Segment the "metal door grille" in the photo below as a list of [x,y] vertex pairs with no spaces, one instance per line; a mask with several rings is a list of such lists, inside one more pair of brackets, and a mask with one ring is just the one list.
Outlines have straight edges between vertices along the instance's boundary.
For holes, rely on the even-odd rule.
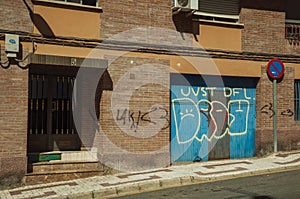
[[[75,77],[57,76],[52,76],[31,74],[29,79],[29,83],[28,118],[28,133],[36,135],[41,134],[76,134],[75,126],[73,121],[72,112],[72,94],[74,81]],[[48,121],[51,117],[51,127]]]
[[75,128],[72,115],[72,103],[71,99],[73,88],[74,82],[74,78],[72,77],[57,77],[56,80],[56,87],[54,90],[54,94],[52,104],[53,111],[52,112],[52,134],[76,134]]
[[47,132],[47,89],[48,83],[44,76],[42,75],[32,75],[30,76],[29,85],[29,98],[28,105],[29,109],[28,118],[28,133],[31,134],[46,134]]

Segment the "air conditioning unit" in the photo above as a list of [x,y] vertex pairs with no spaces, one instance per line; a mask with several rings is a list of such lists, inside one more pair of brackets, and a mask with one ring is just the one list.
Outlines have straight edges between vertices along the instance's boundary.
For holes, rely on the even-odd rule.
[[198,6],[198,0],[173,0],[173,4],[175,8],[180,8],[193,10],[197,10],[199,9]]

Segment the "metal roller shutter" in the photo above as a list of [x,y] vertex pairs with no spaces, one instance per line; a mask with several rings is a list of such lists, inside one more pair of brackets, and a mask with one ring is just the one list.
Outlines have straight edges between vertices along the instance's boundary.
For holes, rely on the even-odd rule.
[[217,14],[234,15],[239,15],[240,9],[240,0],[199,0],[199,11],[202,12]]

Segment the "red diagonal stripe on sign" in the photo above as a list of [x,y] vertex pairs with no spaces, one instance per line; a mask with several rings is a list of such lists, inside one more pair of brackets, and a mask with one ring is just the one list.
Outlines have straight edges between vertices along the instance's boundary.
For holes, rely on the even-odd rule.
[[273,64],[275,63],[271,63],[271,67],[272,65],[277,72],[279,76],[281,74],[281,70],[280,72],[276,65]]

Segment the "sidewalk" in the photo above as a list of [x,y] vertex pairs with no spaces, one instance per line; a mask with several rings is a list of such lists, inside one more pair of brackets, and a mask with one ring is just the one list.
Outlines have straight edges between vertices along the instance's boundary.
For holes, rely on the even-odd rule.
[[238,159],[192,163],[187,165],[173,166],[166,168],[157,169],[134,173],[118,174],[107,176],[98,176],[89,178],[53,183],[28,186],[18,188],[4,191],[0,191],[0,199],[13,198],[23,199],[55,198],[65,199],[70,198],[74,199],[81,198],[87,199],[90,198],[104,198],[160,189],[191,184],[208,182],[216,180],[227,179],[238,177],[281,171],[292,169],[300,169],[300,151],[294,151],[290,152],[273,154],[267,157],[261,158]]

